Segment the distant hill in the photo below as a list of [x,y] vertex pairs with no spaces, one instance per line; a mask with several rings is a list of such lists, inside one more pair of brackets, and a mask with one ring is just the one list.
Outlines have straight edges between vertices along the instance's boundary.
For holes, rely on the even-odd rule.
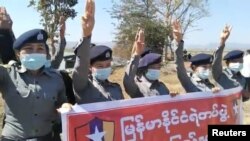
[[[202,51],[207,50],[215,50],[219,45],[219,43],[211,43],[203,45],[198,44],[200,45],[196,44],[189,44],[185,45],[185,49],[186,48],[189,50],[204,50]],[[250,44],[234,43],[227,43],[226,46],[225,50],[235,50],[233,49],[245,50],[250,49]]]
[[[115,44],[114,42],[93,42],[94,44],[99,45],[103,45],[113,48]],[[73,48],[77,46],[78,42],[74,41],[67,41],[67,48]]]
[[[210,43],[208,44],[203,45],[201,44],[186,44],[185,47],[186,48],[189,50],[202,50],[202,51],[206,50],[211,51],[209,50],[214,50],[218,47],[219,43]],[[234,43],[227,43],[226,46],[225,50],[231,50],[236,49],[245,50],[250,49],[250,44]],[[115,42],[92,42],[95,43],[97,45],[105,45],[112,48],[115,46]],[[67,48],[74,48],[78,43],[79,42],[73,41],[68,41],[67,44]]]

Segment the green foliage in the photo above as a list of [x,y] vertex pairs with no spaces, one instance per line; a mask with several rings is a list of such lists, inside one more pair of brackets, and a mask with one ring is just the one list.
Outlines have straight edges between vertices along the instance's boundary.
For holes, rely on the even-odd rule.
[[160,44],[164,45],[164,39],[165,33],[166,35],[165,29],[163,24],[158,21],[156,11],[153,7],[153,0],[148,0],[147,2],[136,0],[120,0],[120,2],[119,3],[113,2],[113,6],[111,11],[109,11],[112,17],[113,18],[117,19],[119,23],[119,25],[117,25],[116,42],[121,46],[131,47],[134,41],[135,35],[139,26],[145,29],[145,33],[146,45],[147,46],[151,48],[155,48]]
[[207,9],[206,8],[207,4],[207,0],[118,0],[113,0],[113,6],[110,12],[112,18],[117,19],[116,26],[116,41],[119,47],[131,47],[134,41],[135,36],[138,27],[143,27],[145,30],[145,36],[146,46],[161,52],[163,47],[167,45],[167,39],[171,39],[171,23],[173,19],[177,19],[181,21],[184,33],[189,29],[191,29],[194,27],[194,23],[200,19],[208,15]]
[[44,28],[48,33],[51,39],[53,39],[55,36],[58,29],[59,24],[59,20],[60,16],[64,16],[67,18],[72,18],[76,17],[77,14],[73,7],[74,6],[79,2],[76,0],[30,0],[28,7],[33,7],[39,12],[41,16],[41,20],[40,21]]

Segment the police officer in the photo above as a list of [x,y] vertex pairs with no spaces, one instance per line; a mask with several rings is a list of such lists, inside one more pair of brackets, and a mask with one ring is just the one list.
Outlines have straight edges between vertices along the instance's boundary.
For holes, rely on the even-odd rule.
[[129,94],[131,98],[142,97],[154,96],[159,95],[165,95],[169,94],[169,90],[168,89],[163,83],[158,80],[160,75],[161,61],[161,55],[156,53],[153,53],[149,50],[144,51],[144,32],[141,28],[137,33],[133,51],[134,51],[130,62],[127,67],[124,77],[123,81],[125,90]]
[[243,67],[243,56],[244,52],[239,50],[234,50],[229,52],[224,56],[223,60],[225,60],[226,66],[225,70],[224,68],[223,70],[222,61],[222,55],[225,47],[225,43],[229,36],[232,28],[230,28],[232,27],[227,25],[221,34],[221,43],[220,47],[216,50],[215,54],[215,58],[214,63],[212,69],[213,77],[217,83],[218,82],[224,89],[228,89],[240,86],[242,86],[243,90],[243,97],[249,97],[249,92],[247,87],[245,78],[241,75],[240,71]]
[[94,19],[95,5],[93,0],[88,0],[86,5],[86,9],[85,14],[83,17],[83,40],[77,48],[75,52],[77,56],[73,73],[73,88],[75,93],[76,99],[76,103],[80,104],[106,101],[119,100],[124,98],[122,94],[121,88],[118,83],[113,83],[108,80],[109,75],[111,74],[111,70],[112,52],[110,48],[105,46],[95,46],[90,48],[90,41],[91,35],[94,25]]
[[[246,79],[246,85],[245,90],[249,92],[250,90],[250,50],[247,50],[243,58],[243,69],[241,71],[242,76]],[[245,96],[244,98],[243,96],[243,101],[245,101],[249,99],[250,97],[246,95]]]
[[35,141],[52,141],[52,126],[54,122],[57,122],[58,118],[58,114],[56,109],[60,107],[66,100],[65,93],[65,89],[61,75],[53,69],[47,68],[44,67],[47,59],[46,53],[48,48],[45,47],[47,38],[47,34],[44,30],[38,29],[33,29],[22,34],[14,43],[13,47],[16,52],[21,63],[21,65],[5,66],[0,66],[0,91],[5,102],[5,110],[6,118],[2,133],[2,141],[11,141],[32,139]]
[[179,21],[176,20],[173,24],[173,28],[174,44],[177,48],[175,52],[176,52],[176,56],[177,74],[179,80],[184,88],[186,92],[191,92],[208,91],[217,92],[220,90],[219,88],[214,86],[209,80],[211,65],[213,60],[213,56],[208,54],[201,53],[194,56],[190,59],[191,64],[191,68],[193,72],[188,77],[184,63],[183,54],[183,47],[184,43],[183,38],[181,27]]

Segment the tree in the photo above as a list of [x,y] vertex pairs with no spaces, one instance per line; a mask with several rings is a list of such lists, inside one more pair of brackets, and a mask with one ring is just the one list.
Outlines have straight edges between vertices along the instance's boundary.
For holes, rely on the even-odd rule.
[[[156,0],[155,10],[156,10],[160,17],[160,19],[164,20],[165,25],[169,30],[170,28],[173,20],[176,19],[180,21],[182,25],[182,29],[184,36],[187,31],[197,30],[195,23],[201,19],[208,16],[209,14],[207,7],[208,9],[208,0]],[[163,55],[165,60],[167,59],[168,49],[172,50],[171,51],[171,56],[172,60],[174,57],[174,53],[171,47],[171,42],[173,39],[171,34],[168,34],[166,37],[164,50]]]
[[167,56],[167,48],[171,48],[170,44],[172,39],[171,33],[171,23],[173,19],[177,19],[181,21],[184,33],[195,28],[195,23],[202,18],[208,16],[207,6],[209,2],[206,0],[121,0],[118,2],[113,1],[113,6],[110,12],[112,18],[118,19],[118,23],[116,26],[117,30],[116,35],[116,42],[122,47],[128,46],[131,47],[134,40],[134,37],[138,27],[141,26],[145,28],[145,37],[146,45],[154,49],[156,47],[161,49],[158,51],[164,51],[163,56]]
[[76,17],[77,13],[73,8],[78,2],[77,0],[30,0],[28,7],[33,7],[39,12],[41,16],[41,20],[40,21],[44,28],[48,33],[51,46],[52,50],[52,54],[56,53],[55,52],[55,48],[54,43],[56,42],[55,37],[59,36],[58,35],[59,24],[59,20],[60,16],[64,16],[66,18],[72,18]]
[[152,8],[153,3],[154,4],[153,0],[148,0],[150,1],[145,2],[141,0],[120,0],[120,3],[113,1],[113,6],[111,10],[112,11],[109,11],[112,17],[118,20],[119,24],[116,26],[117,30],[116,36],[115,40],[120,47],[129,47],[131,48],[134,41],[134,38],[137,31],[137,28],[140,27],[145,29],[145,41],[146,46],[155,50],[160,51],[161,48],[158,47],[164,45],[164,40],[165,28],[163,24],[158,19],[156,11]]

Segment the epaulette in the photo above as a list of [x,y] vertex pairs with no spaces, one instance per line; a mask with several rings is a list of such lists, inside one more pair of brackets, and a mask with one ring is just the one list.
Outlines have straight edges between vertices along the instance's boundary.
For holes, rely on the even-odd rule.
[[0,66],[1,66],[7,69],[11,68],[11,65],[7,64],[0,64]]

